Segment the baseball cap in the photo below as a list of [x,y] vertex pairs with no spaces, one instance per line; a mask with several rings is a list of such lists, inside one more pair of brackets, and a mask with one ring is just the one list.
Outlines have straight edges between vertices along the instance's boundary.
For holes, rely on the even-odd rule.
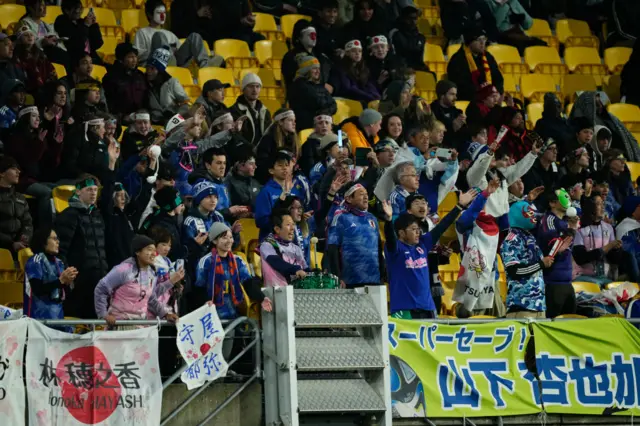
[[208,91],[221,89],[224,88],[228,88],[232,86],[228,83],[222,83],[220,80],[216,79],[212,79],[205,82],[203,88],[203,93],[207,93]]

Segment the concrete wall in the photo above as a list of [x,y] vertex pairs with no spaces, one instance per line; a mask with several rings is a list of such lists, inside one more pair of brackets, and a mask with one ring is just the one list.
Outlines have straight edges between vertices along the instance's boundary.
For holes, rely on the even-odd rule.
[[[260,382],[254,382],[228,404],[218,415],[208,422],[207,426],[217,425],[234,426],[262,426],[262,390]],[[187,406],[174,418],[167,424],[170,426],[190,426],[198,424],[240,386],[236,384],[213,383]],[[162,418],[163,418],[197,389],[189,392],[184,384],[175,384],[168,387],[163,393]]]

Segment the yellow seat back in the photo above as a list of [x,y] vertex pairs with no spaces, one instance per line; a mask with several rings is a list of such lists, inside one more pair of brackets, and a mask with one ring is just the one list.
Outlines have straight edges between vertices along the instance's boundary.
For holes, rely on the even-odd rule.
[[631,104],[627,104],[617,103],[608,105],[607,109],[609,113],[615,116],[628,128],[630,132],[640,132],[640,109],[638,106]]
[[287,39],[291,39],[294,25],[298,21],[302,19],[309,21],[311,21],[311,17],[309,16],[297,14],[288,14],[281,17],[280,23],[282,31]]
[[626,47],[613,47],[607,48],[604,52],[604,61],[610,73],[615,74],[621,73],[622,69],[629,59],[633,49]]
[[529,71],[526,64],[522,63],[522,60],[517,49],[512,46],[495,44],[488,47],[487,51],[493,55],[500,68],[502,73],[518,75],[527,74]]
[[581,291],[589,293],[600,293],[600,286],[596,283],[580,281],[577,281],[572,283],[575,292],[577,293]]
[[437,96],[435,91],[436,81],[432,73],[421,71],[416,71],[415,76],[415,91],[417,95],[423,98],[429,102],[434,100]]
[[60,213],[64,210],[69,206],[69,200],[75,191],[75,186],[69,185],[63,185],[54,188],[52,192],[52,196],[56,213]]
[[250,243],[255,241],[256,243],[259,239],[259,228],[257,228],[254,218],[244,218],[239,220],[242,227],[242,231],[240,233],[240,245],[239,249],[246,254],[249,259],[251,255],[248,251]]
[[105,67],[100,65],[93,65],[93,70],[91,74],[92,77],[101,82],[104,76],[106,75],[107,71]]
[[531,131],[535,126],[535,125],[540,118],[542,118],[542,113],[545,105],[541,102],[535,102],[529,104],[526,109],[527,119],[527,126]]
[[46,10],[46,14],[42,19],[43,22],[50,24],[54,24],[57,17],[61,15],[62,11],[60,6],[47,5]]
[[53,63],[54,70],[56,71],[56,74],[58,78],[59,79],[66,76],[66,69],[63,65],[55,63]]
[[597,91],[597,85],[593,76],[581,74],[568,74],[563,76],[561,82],[561,90],[565,101],[572,102],[577,98],[576,92],[581,91]]
[[3,29],[7,29],[10,24],[19,22],[20,19],[26,14],[26,10],[25,6],[16,4],[5,4],[0,6],[0,25]]
[[441,47],[437,45],[428,43],[424,45],[423,59],[424,63],[429,67],[429,69],[437,75],[438,79],[442,79],[445,74],[446,76],[447,68],[447,64]]
[[556,26],[556,34],[560,42],[567,47],[581,46],[598,48],[599,46],[598,38],[593,36],[587,22],[573,19],[562,19],[557,21]]
[[307,140],[310,135],[314,132],[314,129],[312,128],[308,129],[304,129],[299,132],[299,139],[301,144],[304,144]]

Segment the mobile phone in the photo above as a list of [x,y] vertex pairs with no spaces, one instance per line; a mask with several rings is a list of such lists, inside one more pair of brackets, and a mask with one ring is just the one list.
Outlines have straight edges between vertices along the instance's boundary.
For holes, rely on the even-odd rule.
[[355,155],[355,165],[364,167],[369,166],[369,161],[367,157],[368,154],[371,150],[368,148],[362,148],[358,147],[360,148],[356,148]]
[[451,149],[439,148],[437,148],[435,152],[435,156],[438,158],[441,158],[449,160],[451,159],[452,151]]
[[175,268],[176,270],[180,270],[180,269],[184,268],[184,259],[177,259],[175,264]]

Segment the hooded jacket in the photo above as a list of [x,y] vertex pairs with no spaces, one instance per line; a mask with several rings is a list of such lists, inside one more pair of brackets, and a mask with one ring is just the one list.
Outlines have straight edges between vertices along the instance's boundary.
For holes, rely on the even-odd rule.
[[604,156],[600,149],[598,145],[598,135],[602,132],[602,136],[607,135],[608,144],[607,149],[610,148],[612,136],[610,131],[607,127],[600,125],[596,125],[594,128],[594,136],[586,147],[589,154],[590,160],[590,170],[594,172],[599,172],[604,166],[603,162]]
[[315,83],[303,77],[295,80],[291,87],[287,92],[290,108],[295,112],[296,120],[296,126],[298,131],[305,129],[314,127],[314,119],[317,114],[322,111],[328,115],[334,115],[337,111],[337,106],[336,102],[332,96],[326,89],[322,83]]
[[108,148],[108,144],[89,130],[85,136],[84,125],[78,125],[65,145],[62,160],[62,167],[67,177],[75,178],[84,173],[92,174],[102,181],[109,175],[113,173],[108,167],[109,161]]
[[148,93],[149,90],[146,77],[139,69],[127,70],[120,61],[116,61],[109,69],[103,80],[103,87],[107,100],[110,112],[121,117],[135,112],[145,107],[147,103]]
[[250,176],[242,176],[234,169],[226,176],[225,183],[228,190],[230,205],[248,206],[251,211],[255,211],[256,200],[263,186],[254,178]]
[[189,97],[180,83],[176,78],[170,76],[165,72],[163,77],[159,76],[156,78],[163,79],[151,84],[148,93],[148,104],[151,114],[151,118],[152,122],[157,123],[164,124],[167,119],[178,113],[185,114],[188,110]]
[[[267,128],[271,125],[272,121],[271,115],[267,108],[263,105],[261,101],[257,99],[255,109],[252,109],[244,97],[244,95],[240,95],[230,110],[235,121],[242,116],[247,116],[248,118],[243,124],[241,132],[243,137],[254,146],[257,145]],[[254,113],[258,118],[254,117]]]
[[16,192],[15,188],[8,188],[0,187],[0,247],[11,250],[14,242],[20,241],[24,235],[29,241],[33,233],[33,225],[27,202],[25,198],[22,194]]
[[359,117],[351,117],[343,122],[341,125],[342,131],[346,133],[348,139],[351,145],[352,154],[355,155],[356,148],[373,148],[379,140],[378,135],[372,136],[367,136],[359,121]]

